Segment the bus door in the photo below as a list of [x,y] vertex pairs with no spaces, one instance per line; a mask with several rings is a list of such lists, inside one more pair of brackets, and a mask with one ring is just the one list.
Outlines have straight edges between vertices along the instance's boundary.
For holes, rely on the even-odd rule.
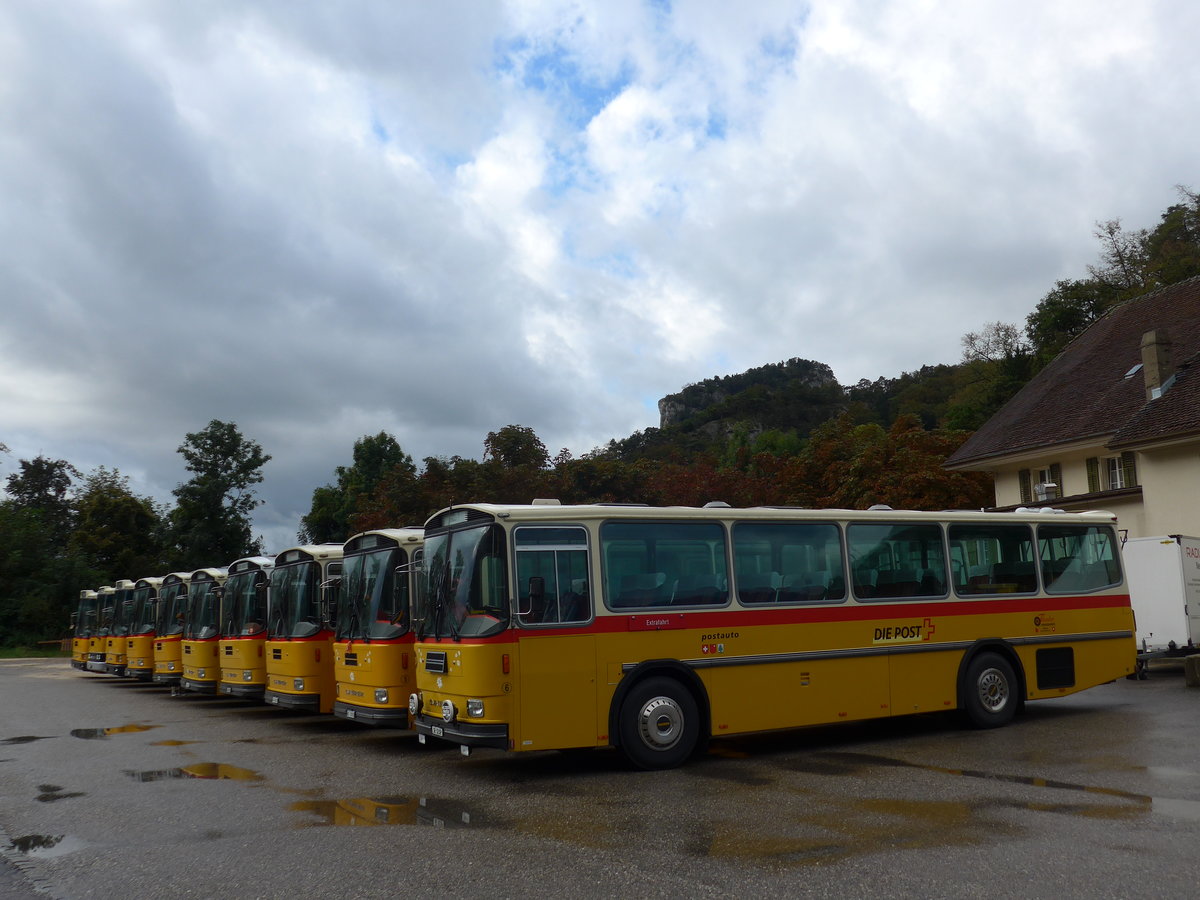
[[519,630],[519,724],[514,737],[516,750],[546,747],[586,747],[598,744],[596,713],[596,656],[594,635],[585,629],[593,619],[586,529],[572,526],[520,526],[514,532],[517,578]]

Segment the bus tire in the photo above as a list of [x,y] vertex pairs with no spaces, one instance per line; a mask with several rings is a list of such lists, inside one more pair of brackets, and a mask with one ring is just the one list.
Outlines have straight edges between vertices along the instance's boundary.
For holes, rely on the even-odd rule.
[[660,676],[648,678],[631,689],[620,708],[618,723],[621,750],[630,763],[640,769],[653,770],[677,767],[687,760],[696,748],[700,731],[698,706],[690,691],[675,679]]
[[1018,695],[1018,683],[1012,666],[1004,657],[996,653],[984,652],[972,659],[965,672],[962,694],[963,699],[962,710],[967,723],[973,727],[982,729],[999,727],[1007,724],[1013,719],[1021,699]]

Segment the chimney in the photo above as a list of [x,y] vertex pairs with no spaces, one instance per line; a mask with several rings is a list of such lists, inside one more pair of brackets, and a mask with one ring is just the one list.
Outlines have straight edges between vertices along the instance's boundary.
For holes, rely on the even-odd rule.
[[1141,354],[1147,401],[1160,396],[1162,387],[1174,372],[1171,349],[1171,341],[1165,329],[1158,329],[1145,332],[1141,341]]

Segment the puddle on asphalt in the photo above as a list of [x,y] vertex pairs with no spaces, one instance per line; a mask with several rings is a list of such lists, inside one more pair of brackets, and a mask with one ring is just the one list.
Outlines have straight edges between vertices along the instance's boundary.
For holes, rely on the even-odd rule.
[[102,739],[114,734],[137,733],[148,731],[161,726],[131,723],[123,726],[106,728],[80,729],[75,729],[70,732],[71,736],[83,739]]
[[0,744],[9,745],[26,744],[41,740],[49,739],[54,736],[40,736],[24,735],[0,740]]
[[232,780],[256,782],[264,781],[265,777],[260,773],[240,767],[223,763],[202,762],[176,768],[143,771],[123,770],[123,774],[136,781],[145,782],[189,778],[211,780]]
[[88,845],[80,839],[69,835],[26,835],[12,840],[11,845],[13,849],[27,856],[39,858],[50,858],[64,855],[84,848]]
[[57,785],[49,784],[43,784],[38,786],[39,793],[35,799],[40,802],[53,802],[64,799],[86,796],[85,792],[64,792],[63,788]]
[[335,826],[420,825],[445,828],[487,827],[490,823],[458,802],[430,797],[412,798],[386,797],[365,797],[336,800],[297,801],[289,806],[289,810],[310,813],[317,816],[318,820],[303,823],[300,827]]
[[800,791],[823,808],[795,816],[782,816],[768,832],[717,821],[696,822],[686,840],[686,851],[695,857],[722,857],[787,866],[816,865],[900,850],[984,845],[1000,834],[1016,838],[1027,832],[1028,826],[1012,819],[1010,812],[1042,812],[1096,820],[1131,821],[1154,815],[1200,822],[1200,801],[1156,797],[1118,789],[1043,778],[915,763],[884,756],[850,752],[812,753],[791,765],[792,770],[819,776],[861,775],[880,769],[913,769],[951,776],[1047,789],[1032,800],[984,796],[962,801],[931,801],[896,798],[846,798],[804,790]]

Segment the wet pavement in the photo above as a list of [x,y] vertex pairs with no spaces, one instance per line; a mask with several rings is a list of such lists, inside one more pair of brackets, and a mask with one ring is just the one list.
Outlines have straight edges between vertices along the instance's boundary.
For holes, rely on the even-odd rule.
[[0,897],[106,897],[462,896],[635,896],[1124,897],[1194,894],[1196,849],[1200,841],[1200,689],[1185,688],[1181,670],[1156,670],[1146,682],[1121,681],[1066,698],[1032,704],[1011,727],[994,731],[963,731],[950,716],[927,716],[715,741],[706,756],[676,771],[634,773],[611,751],[521,754],[479,751],[466,760],[452,747],[421,747],[409,733],[373,729],[328,716],[309,716],[222,697],[172,696],[165,689],[74,671],[65,660],[0,662]]

